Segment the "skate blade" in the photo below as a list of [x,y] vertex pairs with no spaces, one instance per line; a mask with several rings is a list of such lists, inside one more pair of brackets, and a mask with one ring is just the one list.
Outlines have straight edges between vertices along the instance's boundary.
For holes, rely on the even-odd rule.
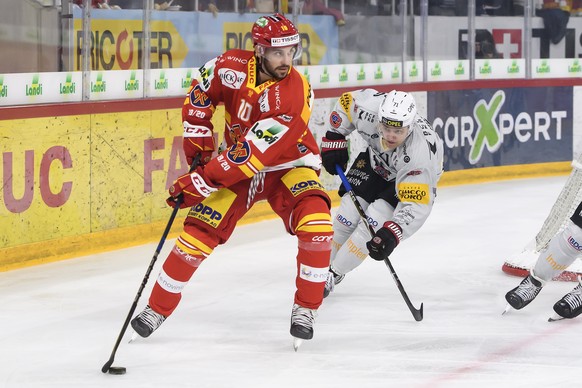
[[138,338],[138,336],[137,332],[133,331],[130,339],[128,342],[128,343],[132,343],[134,340]]
[[560,321],[565,319],[567,319],[555,313],[554,314],[554,315],[549,318],[548,317],[548,322],[553,322]]
[[294,337],[293,343],[293,347],[295,351],[296,353],[297,351],[303,342],[303,339],[297,338]]
[[511,305],[509,304],[508,303],[501,315],[505,315],[508,312],[513,309]]

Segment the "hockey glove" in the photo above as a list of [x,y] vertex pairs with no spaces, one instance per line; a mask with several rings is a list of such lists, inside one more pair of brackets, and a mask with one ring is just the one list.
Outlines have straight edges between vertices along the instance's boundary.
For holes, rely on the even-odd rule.
[[211,160],[213,152],[215,148],[214,139],[212,129],[201,126],[195,126],[184,122],[185,135],[183,141],[183,146],[187,159],[188,164],[191,165],[193,160],[196,155],[200,154],[199,166],[203,166]]
[[341,166],[345,171],[349,158],[347,141],[343,135],[331,131],[327,131],[326,136],[322,138],[321,149],[322,162],[325,169],[330,175],[337,175],[336,164]]
[[398,224],[388,220],[376,233],[376,234],[366,245],[369,251],[369,255],[375,260],[380,261],[389,256],[402,239],[402,232],[401,228]]
[[169,189],[170,196],[166,201],[169,206],[174,207],[180,197],[184,198],[179,208],[192,207],[201,202],[213,192],[218,190],[218,189],[207,184],[202,175],[203,173],[202,169],[199,167],[195,172],[186,174],[178,178]]

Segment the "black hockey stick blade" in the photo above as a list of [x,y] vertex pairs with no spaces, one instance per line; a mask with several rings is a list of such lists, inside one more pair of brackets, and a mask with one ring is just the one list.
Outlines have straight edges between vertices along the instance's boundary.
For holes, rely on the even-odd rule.
[[411,301],[403,287],[393,267],[388,257],[385,257],[384,261],[390,272],[398,288],[414,318],[417,321],[422,321],[423,317],[423,303],[421,303],[419,310],[413,305]]

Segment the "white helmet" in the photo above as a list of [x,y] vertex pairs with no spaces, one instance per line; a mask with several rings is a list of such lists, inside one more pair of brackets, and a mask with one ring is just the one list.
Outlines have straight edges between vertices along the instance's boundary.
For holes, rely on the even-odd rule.
[[378,117],[380,123],[386,126],[403,127],[407,127],[412,124],[417,113],[416,103],[412,95],[405,92],[393,90],[387,94],[384,100],[380,106]]

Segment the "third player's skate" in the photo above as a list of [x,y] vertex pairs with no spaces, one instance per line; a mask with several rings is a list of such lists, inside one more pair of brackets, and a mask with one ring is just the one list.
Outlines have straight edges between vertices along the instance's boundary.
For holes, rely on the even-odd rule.
[[563,319],[570,319],[576,317],[582,313],[582,284],[578,284],[574,289],[557,301],[553,307],[556,315],[550,318],[549,322]]
[[336,273],[333,269],[330,268],[328,272],[328,273],[325,285],[323,297],[325,298],[334,290],[335,286],[336,285],[340,283],[344,278],[345,274],[341,275]]
[[517,310],[522,309],[534,300],[543,287],[543,283],[531,275],[527,275],[518,286],[508,292],[505,296],[505,298],[508,304],[503,313],[504,315],[512,307]]

